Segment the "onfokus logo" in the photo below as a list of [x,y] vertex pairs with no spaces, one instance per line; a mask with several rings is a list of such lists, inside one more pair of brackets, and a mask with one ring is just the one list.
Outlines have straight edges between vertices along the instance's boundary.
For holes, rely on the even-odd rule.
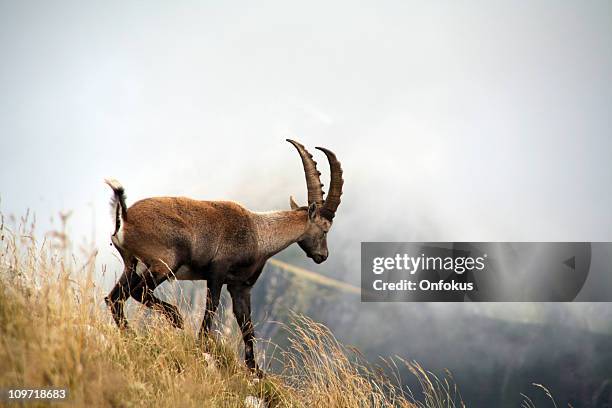
[[406,253],[402,254],[397,253],[394,257],[377,257],[373,258],[372,272],[378,275],[392,270],[407,271],[411,276],[422,271],[440,271],[453,272],[460,275],[466,272],[475,271],[483,271],[486,267],[487,253],[477,257],[465,256],[466,257],[437,256],[428,256],[424,254],[417,256],[412,256]]

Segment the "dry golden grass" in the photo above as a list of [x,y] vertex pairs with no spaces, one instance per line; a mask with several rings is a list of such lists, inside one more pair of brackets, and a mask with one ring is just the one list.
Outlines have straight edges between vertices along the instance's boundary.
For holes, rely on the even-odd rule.
[[243,407],[247,396],[256,396],[272,407],[457,407],[464,406],[453,385],[445,378],[440,380],[417,365],[396,360],[387,361],[387,373],[397,368],[396,363],[407,364],[419,380],[422,388],[416,398],[400,384],[398,375],[392,379],[380,368],[371,367],[357,351],[341,345],[327,328],[303,316],[295,315],[292,322],[285,326],[290,346],[287,350],[273,353],[267,359],[278,359],[284,368],[277,374],[268,374],[263,381],[254,381],[237,354],[238,334],[210,341],[214,361],[206,358],[192,331],[175,330],[158,314],[143,316],[135,334],[125,334],[117,330],[103,301],[103,295],[96,283],[95,252],[89,253],[88,261],[81,266],[70,253],[65,231],[49,235],[40,243],[34,238],[26,216],[17,228],[0,227],[0,387],[66,387],[69,391],[69,405],[137,407],[154,406]]

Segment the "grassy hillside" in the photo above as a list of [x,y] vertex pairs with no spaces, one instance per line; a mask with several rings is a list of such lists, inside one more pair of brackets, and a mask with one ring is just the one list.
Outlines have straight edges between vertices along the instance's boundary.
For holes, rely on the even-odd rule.
[[0,228],[0,387],[66,387],[69,391],[69,404],[76,406],[212,406],[327,407],[450,407],[463,405],[451,382],[443,378],[439,380],[416,365],[400,361],[386,362],[387,368],[405,363],[418,379],[422,388],[411,393],[383,373],[382,369],[368,365],[358,352],[339,344],[329,330],[305,317],[294,315],[289,324],[283,326],[288,339],[285,349],[259,344],[260,359],[265,367],[267,361],[276,361],[282,368],[275,373],[268,372],[264,380],[256,381],[246,370],[239,355],[240,336],[233,330],[210,340],[206,351],[196,342],[193,327],[183,331],[171,328],[162,317],[141,307],[133,307],[129,316],[137,331],[133,334],[120,333],[114,325],[103,303],[103,293],[96,285],[95,252],[90,254],[88,263],[80,264],[70,252],[67,237],[61,232],[48,235],[40,243],[35,239],[26,219],[18,229]]

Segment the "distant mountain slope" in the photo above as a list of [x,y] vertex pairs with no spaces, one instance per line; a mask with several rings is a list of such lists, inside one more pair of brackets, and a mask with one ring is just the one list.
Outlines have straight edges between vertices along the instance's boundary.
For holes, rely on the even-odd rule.
[[[553,390],[558,402],[571,403],[573,407],[601,407],[604,402],[612,404],[612,393],[606,394],[606,381],[612,381],[612,336],[579,329],[562,321],[549,324],[529,323],[489,317],[473,313],[472,305],[453,304],[437,305],[414,303],[395,304],[387,303],[361,303],[355,287],[347,284],[283,262],[273,261],[254,288],[253,298],[255,319],[258,323],[259,335],[282,345],[284,340],[277,324],[268,321],[285,321],[289,310],[295,310],[327,325],[341,342],[355,344],[373,363],[383,356],[398,355],[409,360],[416,360],[432,370],[451,369],[465,399],[477,407],[483,406],[516,407],[521,403],[521,393],[532,388],[531,382],[542,383]],[[411,378],[406,369],[400,372],[408,383]]]

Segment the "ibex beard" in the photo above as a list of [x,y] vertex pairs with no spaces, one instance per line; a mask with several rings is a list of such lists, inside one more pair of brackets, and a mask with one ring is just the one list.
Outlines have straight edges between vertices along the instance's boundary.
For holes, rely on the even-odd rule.
[[328,258],[327,237],[340,201],[343,183],[341,166],[334,153],[327,149],[317,146],[327,157],[330,167],[331,179],[329,193],[325,199],[316,162],[303,145],[295,141],[287,139],[298,151],[304,168],[308,197],[308,206],[300,206],[290,197],[290,211],[253,212],[234,202],[224,201],[200,201],[182,197],[157,197],[140,200],[127,208],[124,187],[114,179],[105,181],[114,190],[111,202],[115,226],[111,240],[123,259],[124,272],[105,300],[118,326],[127,330],[128,324],[124,311],[124,303],[130,297],[149,307],[161,311],[176,328],[183,328],[183,319],[177,307],[154,296],[154,289],[167,279],[207,280],[207,296],[204,317],[198,336],[201,341],[210,333],[212,322],[220,300],[222,285],[226,285],[232,299],[232,309],[242,333],[245,349],[245,360],[247,367],[259,376],[263,374],[257,366],[254,353],[254,332],[251,316],[250,292],[261,273],[267,260],[295,242],[317,265]]

